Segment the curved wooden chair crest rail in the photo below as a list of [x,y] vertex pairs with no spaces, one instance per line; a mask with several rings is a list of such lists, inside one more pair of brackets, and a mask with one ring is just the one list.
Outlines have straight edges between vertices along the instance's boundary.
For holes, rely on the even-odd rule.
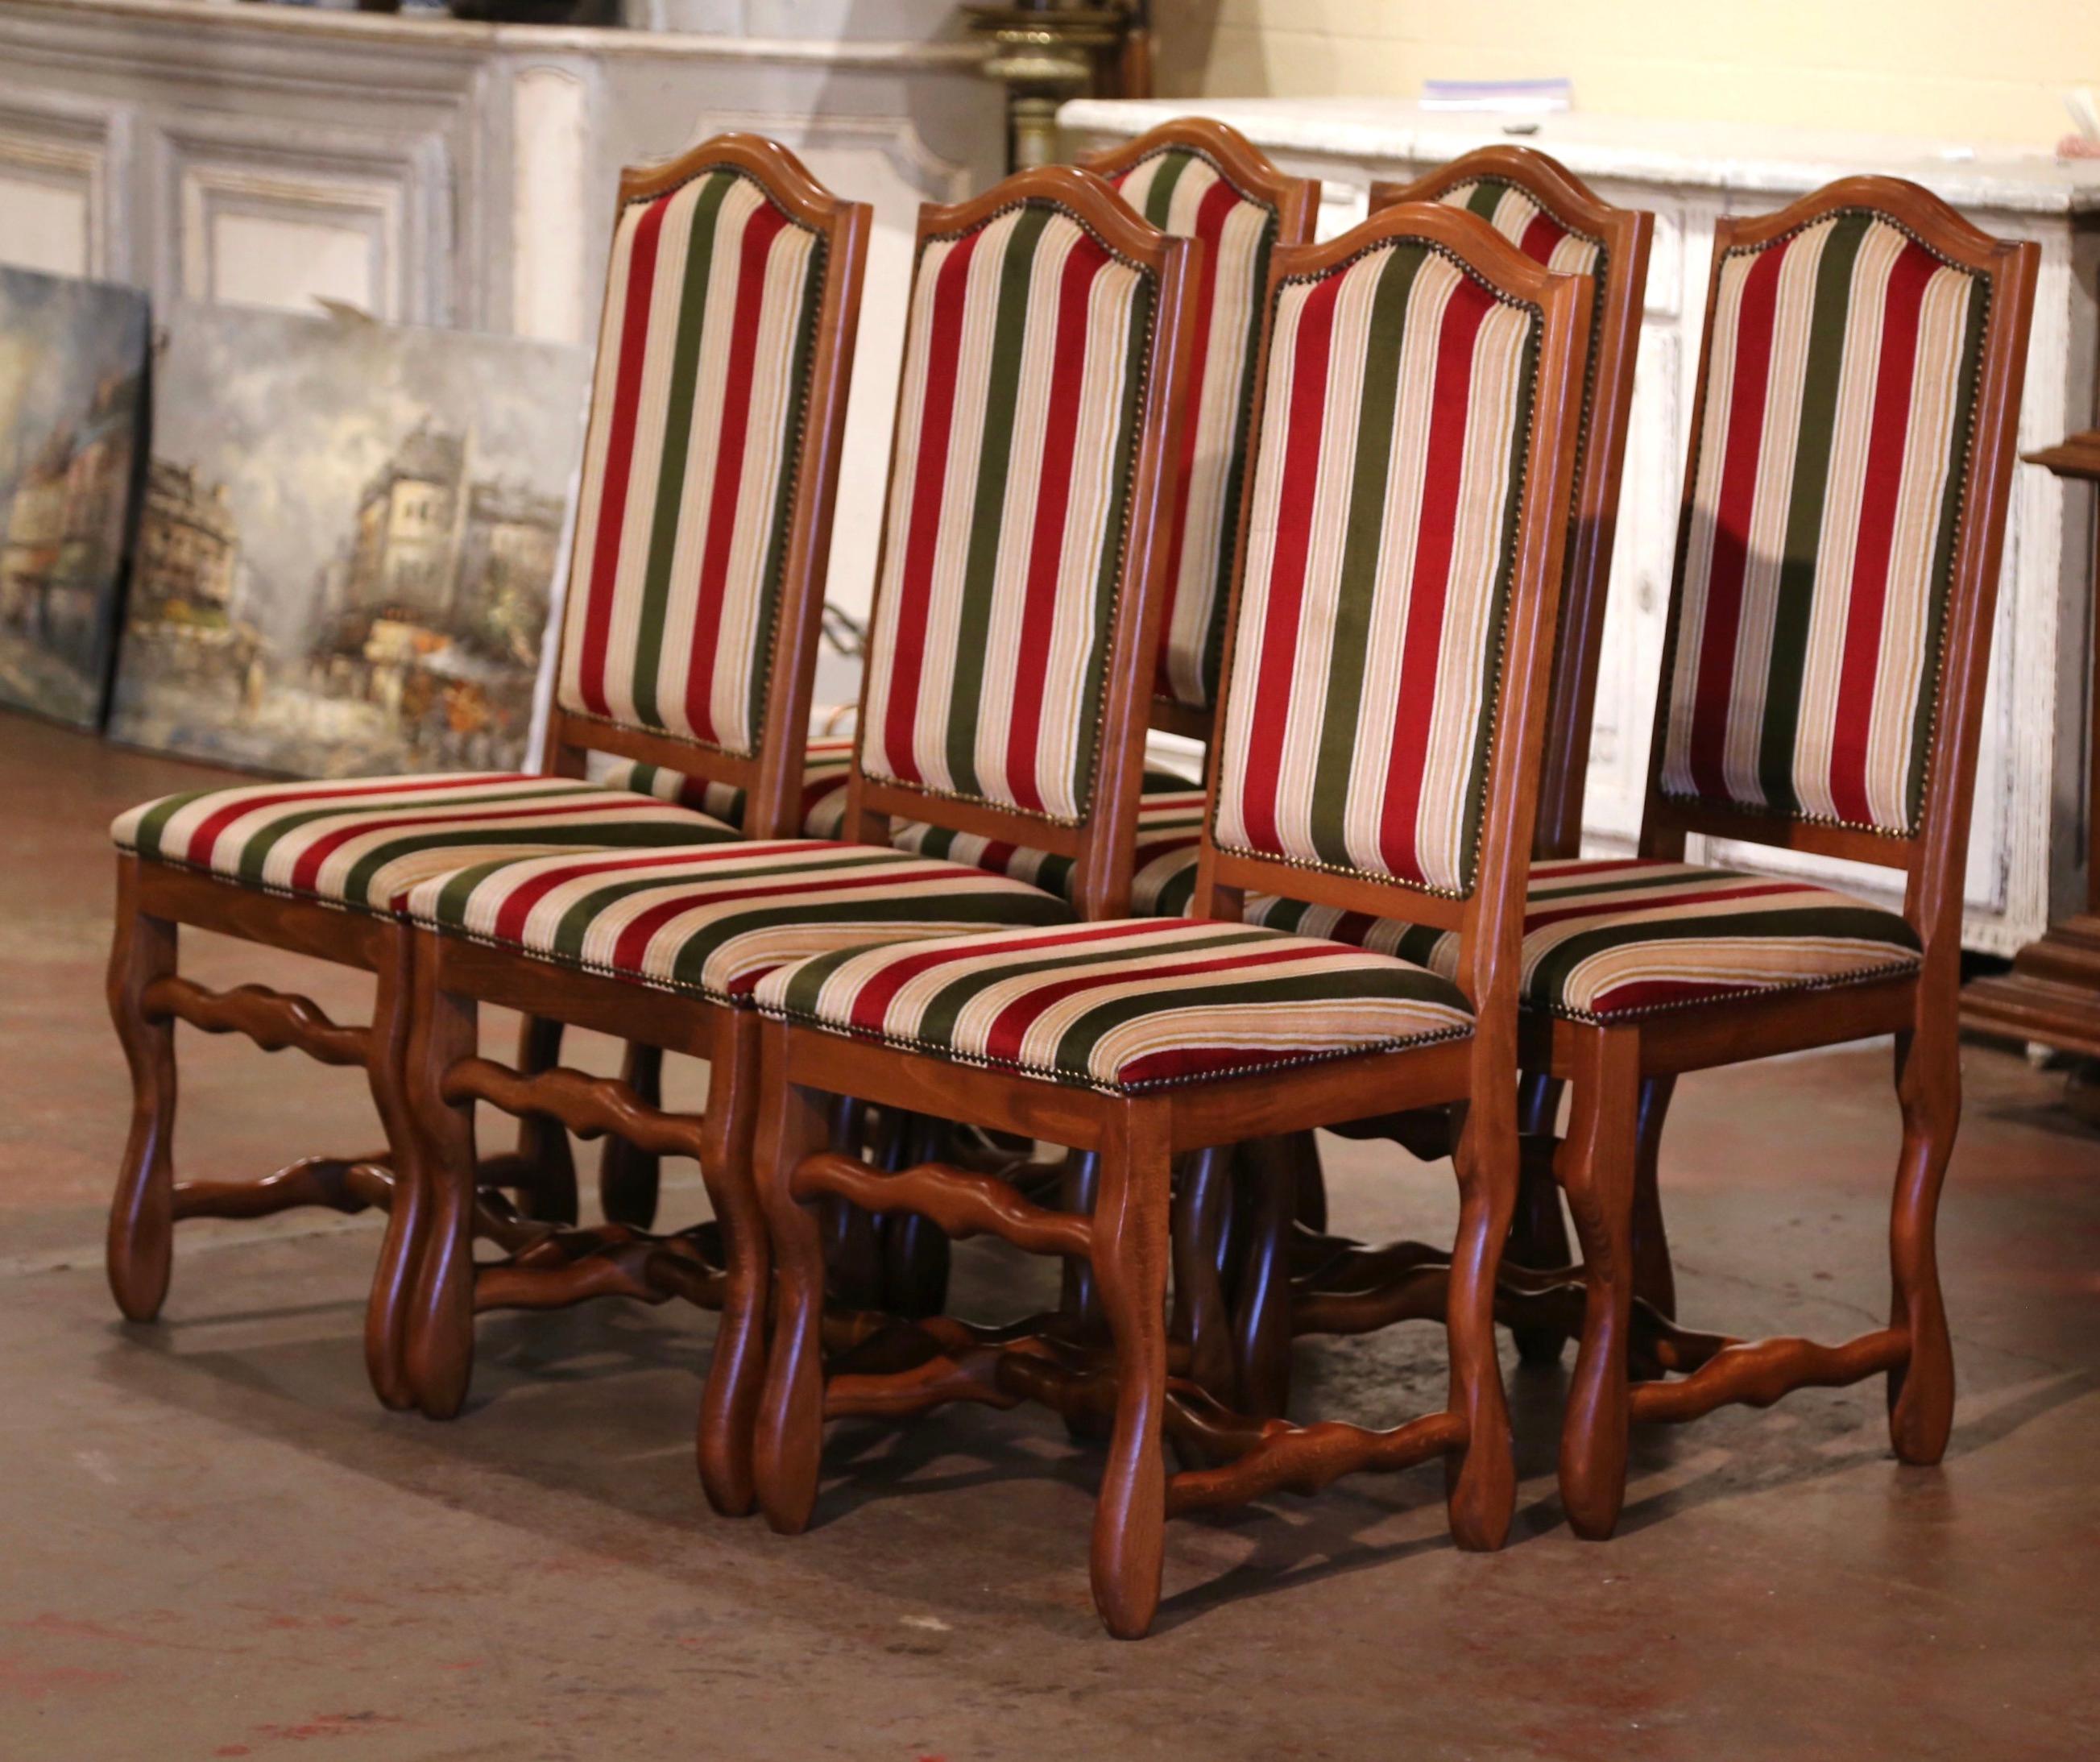
[[[108,1273],[126,1317],[150,1320],[165,1297],[173,1223],[189,1216],[256,1217],[297,1204],[392,1208],[368,1317],[365,1357],[374,1389],[392,1407],[412,1402],[398,1327],[421,1228],[399,1158],[412,1142],[404,1093],[412,942],[394,908],[397,888],[471,858],[492,837],[558,850],[644,846],[734,834],[704,815],[642,795],[581,784],[587,752],[671,764],[749,794],[751,828],[765,834],[793,826],[870,210],[832,198],[783,148],[736,134],[705,142],[665,166],[624,175],[607,327],[598,369],[586,479],[592,517],[612,533],[655,494],[677,497],[680,461],[653,441],[664,488],[629,482],[643,463],[632,435],[613,445],[611,430],[660,414],[639,409],[639,359],[652,298],[680,307],[695,346],[684,392],[715,397],[748,447],[749,469],[721,517],[762,524],[781,541],[757,572],[726,566],[723,594],[749,613],[748,629],[726,619],[711,656],[690,644],[686,674],[655,703],[631,676],[615,678],[589,616],[608,597],[651,594],[641,571],[601,584],[593,576],[611,547],[578,546],[559,692],[539,775],[483,775],[245,787],[147,804],[118,821],[118,903],[108,996],[134,1081],[134,1119],[109,1220]],[[176,1181],[172,1158],[177,1020],[337,1064],[364,1066],[390,1149],[357,1160],[308,1156],[258,1181]],[[378,985],[369,1026],[334,1024],[308,1000],[252,985],[214,995],[177,973],[177,935],[183,924],[373,972]],[[575,1178],[566,1137],[535,1118],[521,1127],[518,1153],[483,1163],[479,1226],[513,1245],[576,1213]],[[772,274],[772,308],[739,276],[743,307],[706,329],[680,278],[653,272],[675,246],[695,262],[717,244]],[[733,321],[772,328],[796,363],[770,405],[724,368]],[[527,1071],[552,1063],[559,1030],[528,1021],[518,1057]],[[497,1189],[521,1191],[539,1224],[523,1219]]]
[[[475,1312],[499,1305],[551,1307],[602,1294],[690,1298],[722,1311],[697,1435],[700,1476],[709,1501],[725,1513],[746,1510],[771,1261],[748,1168],[757,1111],[757,1022],[748,991],[769,967],[814,952],[909,936],[1073,921],[1064,898],[980,868],[891,846],[898,822],[972,837],[1029,842],[1070,860],[1080,911],[1105,916],[1127,903],[1149,681],[1173,523],[1174,460],[1198,247],[1150,227],[1092,174],[1057,166],[1019,174],[969,203],[922,209],[860,725],[849,775],[842,841],[786,838],[628,855],[493,861],[427,882],[411,894],[416,1008],[408,1069],[416,1184],[430,1224],[402,1327],[409,1384],[426,1413],[456,1412],[471,1376]],[[699,1159],[717,1223],[662,1238],[624,1225],[546,1236],[493,1265],[474,1265],[474,1102]],[[514,1071],[476,1055],[474,1018],[483,1003],[709,1061],[709,1093],[698,1116],[574,1071]],[[956,494],[945,460],[964,448],[979,466],[973,493]],[[1049,649],[1065,659],[1029,687],[1024,664]],[[935,577],[961,582],[952,605],[933,603]],[[855,1142],[853,1108],[829,1124]]]
[[[1033,1398],[1110,1431],[1092,1552],[1095,1601],[1114,1634],[1145,1632],[1158,1602],[1165,1517],[1289,1490],[1312,1492],[1343,1473],[1449,1458],[1452,1524],[1466,1546],[1498,1546],[1511,1517],[1515,1478],[1489,1308],[1516,1183],[1515,968],[1591,295],[1587,281],[1546,272],[1469,214],[1420,203],[1388,211],[1334,242],[1275,252],[1258,360],[1290,348],[1309,404],[1259,369],[1253,480],[1241,519],[1220,737],[1211,744],[1210,798],[1232,841],[1202,833],[1196,921],[1145,919],[866,948],[783,967],[761,983],[765,1055],[757,1170],[779,1267],[778,1310],[755,1462],[761,1504],[776,1528],[800,1530],[814,1504],[823,1422],[845,1414],[907,1415],[959,1398],[1006,1407]],[[1249,1420],[1208,1394],[1167,1331],[1170,1169],[1174,1156],[1468,1093],[1475,1098],[1458,1156],[1462,1217],[1450,1317],[1452,1393],[1446,1407],[1388,1432]],[[1085,1259],[1096,1281],[1103,1338],[1074,1331],[1069,1311],[1001,1328],[826,1316],[823,1204],[919,1213],[956,1236],[990,1231],[1028,1251]],[[1419,533],[1408,591],[1451,608],[1431,634],[1395,647],[1458,692],[1439,739],[1393,726],[1394,764],[1361,808],[1391,834],[1367,843],[1358,819],[1322,809],[1317,832],[1274,812],[1274,760],[1247,757],[1282,729],[1318,749],[1325,779],[1345,795],[1355,708],[1391,720],[1392,694],[1305,683],[1289,664],[1306,605],[1378,625],[1401,616],[1399,594],[1374,602],[1380,552],[1401,531]],[[1073,1146],[1099,1159],[1092,1216],[1040,1208],[999,1177],[931,1163],[886,1174],[825,1146],[840,1094]],[[1241,894],[1286,887],[1343,909],[1427,916],[1461,938],[1455,985],[1415,966],[1238,923]],[[1357,457],[1352,479],[1377,504],[1348,525],[1357,548],[1310,542],[1307,476],[1360,432],[1391,457]],[[1447,430],[1393,421],[1396,400],[1445,369],[1458,390]],[[1283,991],[1239,994],[1241,958],[1282,978]],[[1311,1013],[1330,1038],[1278,1046],[1273,1032]],[[1166,1440],[1204,1466],[1167,1475]],[[1047,1027],[1012,1042],[1012,1012]],[[1316,858],[1307,838],[1341,841]],[[1245,1005],[1271,1032],[1233,1015]]]
[[[1634,907],[1573,925],[1586,942],[1529,944],[1521,1059],[1528,1073],[1574,1087],[1568,1137],[1530,1141],[1564,1190],[1584,1249],[1582,1265],[1511,1273],[1498,1306],[1522,1339],[1582,1338],[1560,1455],[1563,1499],[1579,1534],[1608,1535],[1624,1500],[1628,1427],[1886,1373],[1892,1446],[1905,1463],[1937,1462],[1951,1426],[1954,1374],[1935,1255],[1935,1216],[1960,1115],[1957,1026],[1961,903],[1975,762],[2038,248],[1986,236],[1916,185],[1873,177],[1842,179],[1771,214],[1718,223],[1639,858],[1613,865],[1565,864],[1541,879],[1572,922],[1607,882]],[[1659,1137],[1674,1084],[1686,1071],[1891,1033],[1904,1132],[1890,1225],[1890,1323],[1834,1347],[1800,1339],[1749,1340],[1679,1328],[1656,1181]],[[1441,1312],[1446,1264],[1416,1244],[1368,1250],[1333,1239],[1304,1241],[1291,1327],[1354,1332]],[[1681,868],[1693,834],[1864,861],[1903,877],[1901,912],[1730,871]],[[1763,423],[1796,422],[1785,482],[1749,468]],[[1765,678],[1747,694],[1729,658],[1739,641],[1771,652]],[[1774,529],[1766,501],[1792,508],[1783,548],[1762,550],[1750,535]],[[1824,503],[1853,510],[1859,537],[1822,537]],[[1774,329],[1782,299],[1814,300],[1815,323]],[[1771,949],[1804,937],[1821,955],[1771,968]],[[1766,978],[1714,983],[1721,955],[1738,974],[1763,960]],[[1585,960],[1595,998],[1575,999],[1571,963]],[[1782,289],[1777,267],[1789,251],[1802,272]],[[1724,301],[1732,360],[1715,361]]]

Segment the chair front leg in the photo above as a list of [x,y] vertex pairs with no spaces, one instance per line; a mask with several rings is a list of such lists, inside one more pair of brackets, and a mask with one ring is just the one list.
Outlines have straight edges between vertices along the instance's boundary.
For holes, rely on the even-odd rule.
[[415,1390],[406,1363],[406,1339],[426,1217],[427,1184],[412,1178],[414,1123],[407,1090],[408,1046],[412,1022],[413,930],[403,923],[394,927],[378,973],[367,1068],[370,1090],[386,1137],[395,1175],[384,1236],[367,1305],[364,1348],[368,1378],[382,1405],[398,1411],[417,1406]]
[[174,1181],[172,1143],[177,1096],[174,1018],[165,1013],[148,1014],[143,995],[155,981],[177,971],[177,926],[171,921],[147,916],[138,907],[137,859],[121,857],[115,934],[107,981],[108,1005],[130,1070],[133,1093],[132,1120],[108,1221],[106,1271],[112,1294],[126,1319],[140,1323],[155,1319],[165,1300],[171,1273]]
[[821,1335],[827,1276],[820,1208],[795,1198],[792,1179],[801,1161],[829,1142],[827,1097],[779,1080],[782,1027],[768,1022],[761,1027],[765,1067],[753,1170],[776,1267],[774,1327],[754,1443],[753,1470],[758,1501],[771,1528],[781,1534],[799,1534],[805,1528],[814,1508],[820,1474],[824,1399]]
[[1292,1333],[1290,1247],[1298,1208],[1297,1185],[1307,1155],[1314,1154],[1311,1133],[1250,1141],[1238,1148],[1247,1170],[1246,1225],[1234,1299],[1235,1347],[1240,1411],[1262,1419],[1281,1417],[1287,1409],[1290,1389]]
[[1891,1216],[1890,1239],[1893,1292],[1891,1323],[1908,1333],[1908,1361],[1890,1371],[1887,1386],[1890,1441],[1896,1455],[1907,1464],[1930,1465],[1942,1460],[1951,1431],[1955,1389],[1954,1367],[1936,1261],[1936,1218],[1939,1202],[1959,1123],[1961,1075],[1954,1011],[1951,1003],[1938,1012],[1923,1010],[1921,1027],[1898,1037],[1895,1057],[1904,1133]]
[[473,1252],[477,1163],[472,1101],[448,1102],[443,1080],[454,1066],[476,1055],[479,1007],[472,999],[439,990],[429,949],[421,947],[412,960],[414,1000],[408,1053],[408,1163],[396,1165],[396,1182],[421,1188],[412,1203],[424,1212],[423,1239],[405,1342],[408,1378],[422,1411],[434,1419],[456,1415],[466,1396],[474,1363],[474,1275]]
[[[1518,1111],[1520,1160],[1516,1210],[1506,1253],[1512,1264],[1534,1270],[1566,1266],[1572,1256],[1560,1188],[1553,1172],[1554,1136],[1563,1084],[1548,1075],[1530,1074],[1521,1079]],[[1535,1323],[1513,1326],[1512,1335],[1523,1362],[1533,1364],[1557,1363],[1566,1339],[1559,1329]]]
[[771,1281],[770,1245],[751,1167],[757,1116],[760,1053],[757,1020],[741,1012],[728,1023],[711,1066],[700,1168],[721,1234],[724,1272],[721,1316],[702,1400],[696,1438],[699,1478],[711,1507],[724,1516],[745,1516],[754,1501],[751,1447],[764,1379],[765,1306]]
[[1452,1158],[1460,1192],[1460,1212],[1446,1293],[1446,1322],[1450,1380],[1449,1408],[1467,1418],[1467,1442],[1462,1452],[1446,1458],[1448,1515],[1454,1539],[1462,1549],[1490,1552],[1502,1546],[1514,1515],[1515,1478],[1510,1422],[1497,1353],[1494,1306],[1501,1261],[1516,1208],[1520,1164],[1515,1098],[1505,1084],[1476,1084]]
[[1631,1250],[1633,1174],[1640,1091],[1637,1030],[1595,1030],[1581,1036],[1570,1128],[1555,1165],[1583,1249],[1586,1287],[1583,1332],[1564,1419],[1559,1478],[1564,1507],[1575,1533],[1590,1540],[1608,1539],[1616,1526],[1625,1495],[1629,1429],[1628,1348],[1633,1288]]
[[1089,1260],[1112,1342],[1117,1384],[1114,1419],[1095,1518],[1091,1555],[1091,1583],[1097,1610],[1117,1638],[1140,1638],[1150,1626],[1160,1596],[1163,1563],[1167,1474],[1163,1436],[1167,1364],[1166,1296],[1170,1248],[1171,1172],[1167,1114],[1154,1103],[1130,1105],[1100,1157],[1100,1185],[1093,1211]]
[[1641,1083],[1633,1189],[1632,1252],[1635,1296],[1664,1318],[1674,1318],[1677,1311],[1674,1274],[1662,1215],[1659,1182],[1659,1148],[1676,1078],[1660,1075],[1644,1078]]

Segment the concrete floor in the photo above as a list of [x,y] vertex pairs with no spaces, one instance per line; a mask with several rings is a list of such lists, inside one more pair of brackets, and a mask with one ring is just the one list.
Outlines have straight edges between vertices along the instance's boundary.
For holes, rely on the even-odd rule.
[[[1511,1371],[1523,1482],[1515,1535],[1498,1557],[1461,1556],[1447,1541],[1433,1468],[1170,1530],[1167,1602],[1146,1644],[1109,1642],[1089,1608],[1085,1563],[1092,1462],[1045,1415],[955,1410],[903,1429],[836,1428],[818,1528],[793,1541],[704,1511],[687,1442],[712,1323],[690,1314],[617,1307],[487,1323],[471,1409],[448,1426],[382,1413],[364,1386],[357,1334],[374,1230],[311,1214],[252,1226],[185,1225],[165,1319],[150,1329],[119,1324],[99,1271],[101,1210],[126,1128],[126,1084],[99,999],[110,886],[103,826],[123,805],[211,776],[0,714],[0,966],[6,1077],[0,1080],[0,1755],[9,1759],[756,1757],[2071,1757],[2099,1754],[2100,1140],[2059,1106],[2060,1080],[1983,1046],[1967,1049],[1967,1122],[1942,1221],[1963,1393],[1944,1468],[1902,1470],[1887,1456],[1877,1387],[1816,1393],[1639,1437],[1627,1521],[1610,1545],[1577,1543],[1560,1523],[1551,1475],[1561,1376]],[[1885,1313],[1884,1203],[1897,1135],[1883,1047],[1707,1075],[1681,1085],[1664,1159],[1687,1318],[1736,1330],[1852,1333]],[[309,1149],[368,1147],[360,1079],[186,1034],[181,1157],[192,1173],[255,1172]],[[1415,1327],[1304,1354],[1307,1404],[1384,1420],[1437,1398],[1440,1336]],[[1454,1211],[1445,1171],[1332,1146],[1337,1217],[1374,1233],[1447,1233]],[[185,958],[206,983],[287,983],[355,1017],[364,987],[352,976],[194,936]],[[973,1245],[959,1262],[965,1295],[1007,1308],[1039,1271]],[[690,1171],[670,1203],[697,1205]]]

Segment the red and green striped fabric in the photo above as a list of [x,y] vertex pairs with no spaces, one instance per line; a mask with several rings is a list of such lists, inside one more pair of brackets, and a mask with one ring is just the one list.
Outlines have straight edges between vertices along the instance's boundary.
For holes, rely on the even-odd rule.
[[1704,419],[1697,442],[1673,620],[1660,785],[1666,795],[1907,836],[1917,828],[1938,695],[1942,629],[1963,501],[1988,289],[1983,279],[1945,262],[1892,220],[1865,210],[1845,209],[1762,245],[1730,250],[1718,266]]
[[639,854],[607,852],[477,864],[427,881],[409,894],[407,912],[421,925],[591,973],[611,975],[726,1005],[742,1002],[762,974],[783,964],[842,947],[1019,925],[1068,924],[1072,908],[1040,890],[975,868],[884,849],[808,839],[690,846]]
[[1462,895],[1471,890],[1536,369],[1538,312],[1498,294],[1452,257],[1418,240],[1372,246],[1324,274],[1290,280],[1277,292],[1252,500],[1215,830],[1220,847]]
[[1215,1080],[1464,1036],[1473,1022],[1463,994],[1449,980],[1395,958],[1249,925],[1142,919],[877,947],[816,957],[774,973],[757,988],[757,1005],[767,1014],[977,1065],[1117,1094]]
[[616,226],[581,483],[558,696],[565,709],[743,754],[754,751],[761,725],[825,265],[822,235],[788,217],[748,173],[717,166],[662,196],[629,204]]
[[[1833,987],[1905,972],[1920,963],[1920,941],[1904,918],[1836,892],[1796,881],[1642,859],[1574,859],[1534,861],[1530,871],[1520,980],[1525,1006],[1584,1022],[1618,1020],[1750,993]],[[1381,952],[1455,976],[1460,946],[1457,933],[1273,898],[1248,900],[1249,921]]]
[[1179,474],[1181,517],[1171,547],[1167,571],[1170,589],[1155,683],[1156,696],[1204,709],[1214,703],[1242,490],[1260,302],[1281,221],[1275,208],[1238,188],[1209,157],[1186,147],[1167,147],[1148,155],[1114,179],[1125,200],[1162,232],[1202,241],[1196,320],[1189,341],[1190,402],[1181,430]]
[[576,780],[507,773],[472,773],[421,777],[262,784],[174,794],[134,807],[112,823],[117,846],[149,860],[189,868],[266,890],[373,913],[395,910],[405,894],[421,881],[471,862],[559,850],[684,846],[736,837],[733,828],[687,808]]
[[862,734],[862,762],[870,775],[1071,824],[1089,810],[1111,616],[1121,572],[1132,467],[1156,296],[1151,275],[1121,260],[1071,215],[1044,201],[1010,205],[968,232],[923,242],[909,308],[883,574],[878,585]]
[[[1144,915],[1180,916],[1193,897],[1195,856],[1204,802],[1203,788],[1169,771],[1149,769],[1144,773],[1136,841],[1132,909]],[[898,848],[986,869],[1069,899],[1073,872],[1072,859],[1021,846],[915,823],[893,822],[890,836]],[[629,790],[691,806],[729,824],[741,825],[742,792],[658,766],[621,759],[593,766],[593,779],[608,787]],[[843,829],[852,737],[820,735],[809,744],[805,775],[802,833],[810,838],[836,838]]]
[[1478,215],[1530,258],[1556,272],[1601,278],[1605,262],[1603,241],[1571,227],[1546,210],[1535,196],[1505,178],[1485,177],[1454,184],[1437,199],[1445,205],[1464,209]]

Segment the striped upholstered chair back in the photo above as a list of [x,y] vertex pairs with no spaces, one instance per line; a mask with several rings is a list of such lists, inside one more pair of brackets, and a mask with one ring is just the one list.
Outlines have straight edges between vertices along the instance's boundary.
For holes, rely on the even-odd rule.
[[846,820],[847,836],[885,842],[885,814],[1076,859],[1075,899],[1090,913],[1120,912],[1127,894],[1145,716],[1173,519],[1171,457],[1195,280],[1188,263],[1196,248],[1146,224],[1092,174],[1057,166],[1015,176],[971,203],[923,209],[907,325],[887,508]]
[[1771,216],[1718,223],[1654,752],[1646,838],[1653,855],[1675,855],[1687,831],[1708,831],[1912,868],[1934,811],[1952,813],[1964,841],[2032,285],[2032,248],[1988,238],[1925,191],[1893,179],[1844,179]]
[[[1268,307],[1265,362],[1223,711],[1196,901],[1198,916],[1230,908],[1232,894],[1248,890],[1488,934],[1512,951],[1524,881],[1590,298],[1586,280],[1546,272],[1469,213],[1413,203],[1383,211],[1339,241],[1277,252]],[[1460,983],[1480,976],[1467,955]]]
[[763,837],[796,830],[810,685],[869,210],[831,197],[784,148],[734,134],[714,138],[664,167],[624,174],[602,316],[549,740],[554,768],[576,769],[587,750],[665,766],[753,800],[747,829]]
[[1594,289],[1554,665],[1554,682],[1539,788],[1535,855],[1546,857],[1577,855],[1595,693],[1653,219],[1652,214],[1607,205],[1552,158],[1526,146],[1500,144],[1471,152],[1411,183],[1373,183],[1370,200],[1372,212],[1403,201],[1433,201],[1470,210],[1531,258],[1555,272],[1586,276]]
[[1208,118],[1184,117],[1079,161],[1105,178],[1153,225],[1173,236],[1197,239],[1202,245],[1188,382],[1176,468],[1180,514],[1169,550],[1170,591],[1156,671],[1152,721],[1158,726],[1207,740],[1211,735],[1224,618],[1238,530],[1252,409],[1254,359],[1270,254],[1274,246],[1309,241],[1318,207],[1319,182],[1284,174],[1237,130]]

